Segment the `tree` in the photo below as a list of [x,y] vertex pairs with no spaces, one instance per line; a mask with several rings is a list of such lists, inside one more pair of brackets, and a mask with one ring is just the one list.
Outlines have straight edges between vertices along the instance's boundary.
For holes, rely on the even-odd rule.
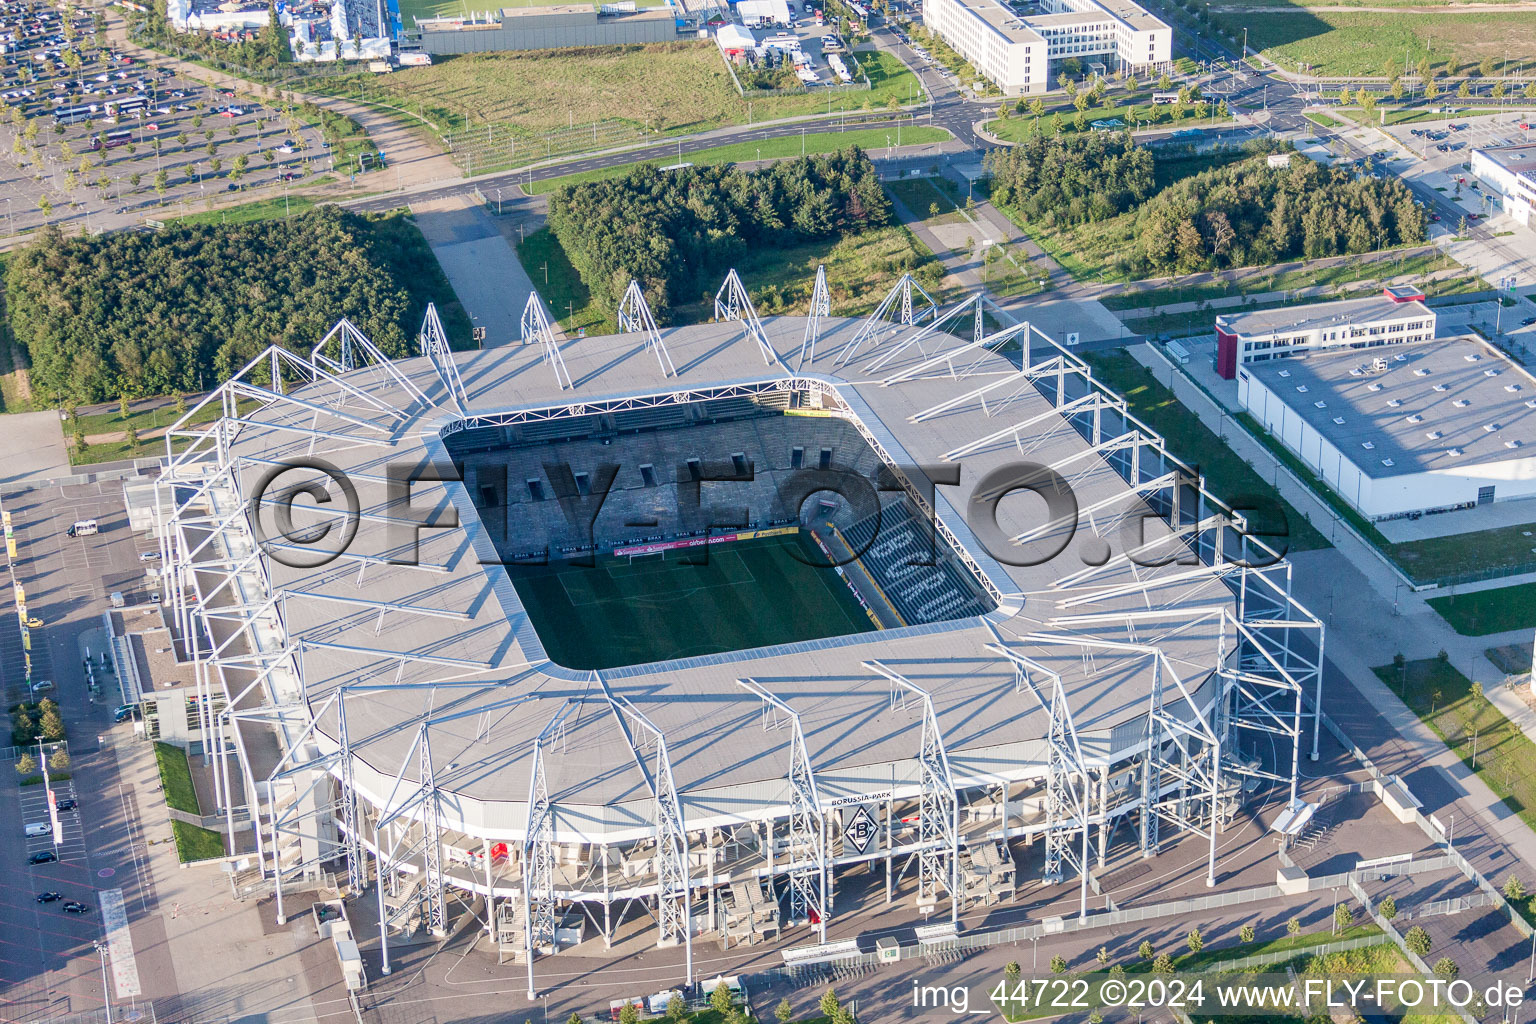
[[1392,78],[1390,86],[1390,95],[1394,101],[1401,101],[1405,93],[1405,88],[1403,83],[1400,78]]
[[1502,100],[1508,95],[1508,89],[1506,83],[1503,80],[1495,82],[1490,92],[1490,96],[1495,99]]
[[1110,958],[1107,947],[1101,945],[1096,955],[1097,962],[1101,965],[1108,965]]
[[1334,923],[1338,931],[1342,933],[1353,923],[1353,913],[1349,906],[1345,903],[1341,903],[1336,906],[1334,913]]
[[619,1024],[639,1024],[641,1013],[640,1007],[636,1003],[627,1002],[619,1011]]
[[85,434],[78,425],[73,431],[72,442],[78,456],[88,450],[88,446]]
[[16,762],[15,767],[17,774],[24,777],[34,774],[37,770],[37,761],[29,751],[24,751]]
[[1066,972],[1068,964],[1064,956],[1057,954],[1052,957],[1050,963],[1050,968],[1053,974],[1061,974]]
[[1200,929],[1196,928],[1189,931],[1187,937],[1187,944],[1191,953],[1199,953],[1203,945],[1203,938]]
[[1091,102],[1091,97],[1086,93],[1079,92],[1073,98],[1072,103],[1076,110],[1080,113],[1086,110],[1089,106]]
[[44,711],[40,721],[41,736],[51,742],[57,742],[64,739],[65,731],[63,722],[56,704]]
[[787,997],[785,997],[775,1006],[774,1015],[779,1024],[788,1024],[794,1013],[793,1008]]
[[1164,953],[1159,955],[1155,960],[1153,964],[1153,969],[1154,973],[1164,975],[1172,975],[1175,971],[1174,964],[1172,958],[1169,954]]
[[[829,988],[820,999],[819,1006],[822,1016],[830,1018],[842,1007],[834,989]],[[713,996],[711,1001],[713,1006]]]
[[1293,939],[1301,933],[1301,925],[1299,918],[1292,916],[1287,922],[1286,927],[1288,935]]
[[1127,76],[1125,80],[1125,86],[1128,92],[1134,93],[1139,87],[1139,82],[1136,76],[1133,74]]
[[1448,981],[1454,980],[1459,974],[1459,968],[1455,961],[1448,957],[1442,957],[1434,963],[1433,970],[1435,975]]
[[1005,979],[1008,981],[1010,990],[1019,981],[1022,972],[1021,965],[1016,961],[1009,961],[1004,968]]
[[1415,925],[1404,935],[1404,942],[1407,949],[1419,957],[1424,957],[1430,952],[1431,942],[1427,932],[1422,927]]
[[1150,960],[1154,958],[1156,954],[1153,946],[1149,940],[1143,940],[1138,949],[1139,954],[1143,959]]
[[1468,99],[1471,95],[1471,88],[1469,80],[1463,79],[1460,84],[1457,90],[1457,97],[1463,99]]
[[39,199],[37,204],[45,219],[51,218],[53,210],[53,205],[47,196],[44,195]]
[[937,217],[941,212],[939,204],[935,201],[930,203],[929,210],[929,217]]
[[585,1024],[579,1012],[573,1011],[569,1018],[567,1020],[566,1024]]
[[1433,74],[1433,64],[1429,56],[1427,55],[1417,61],[1417,72],[1421,81],[1428,82],[1431,78]]
[[1491,55],[1484,56],[1479,64],[1479,72],[1484,77],[1492,77],[1497,67],[1498,61]]
[[1522,881],[1512,873],[1507,878],[1502,889],[1504,896],[1511,901],[1516,901],[1525,897],[1526,891]]
[[61,747],[53,752],[49,758],[49,767],[52,772],[64,772],[69,770],[71,766],[71,759],[67,750]]
[[1123,965],[1117,963],[1111,967],[1109,973],[1111,977],[1118,979],[1122,979],[1126,973]]
[[1529,99],[1536,100],[1536,81],[1532,81],[1527,85],[1523,91],[1524,98]]
[[1253,941],[1257,932],[1252,924],[1244,924],[1240,929],[1240,940],[1245,943],[1249,943]]
[[674,993],[669,999],[666,1006],[666,1015],[669,1020],[677,1024],[688,1019],[689,1014],[686,1002],[680,994]]
[[1434,79],[1431,78],[1424,81],[1424,95],[1426,99],[1435,99],[1440,93],[1440,88]]
[[1157,84],[1158,91],[1167,92],[1172,90],[1172,81],[1166,73],[1162,73],[1159,78]]
[[1378,907],[1378,911],[1381,917],[1388,921],[1394,920],[1398,913],[1398,909],[1394,897],[1388,895],[1382,899]]
[[1045,111],[1045,104],[1042,99],[1037,98],[1030,102],[1029,109],[1030,113],[1037,119],[1044,115]]

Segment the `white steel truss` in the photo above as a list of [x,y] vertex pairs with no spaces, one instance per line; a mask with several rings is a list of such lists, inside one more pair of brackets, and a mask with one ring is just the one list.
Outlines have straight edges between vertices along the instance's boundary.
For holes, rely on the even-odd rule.
[[[614,694],[599,672],[594,674],[614,712],[617,723],[652,794],[656,833],[656,862],[658,875],[657,916],[660,934],[659,945],[675,945],[680,942],[685,946],[685,982],[692,985],[691,903],[692,899],[691,874],[688,861],[688,835],[664,734],[627,699]],[[647,763],[644,746],[654,747],[654,764]],[[635,726],[646,735],[637,743]]]
[[567,716],[579,704],[568,699],[539,733],[533,744],[527,817],[523,847],[523,885],[525,941],[529,999],[536,998],[534,961],[540,949],[555,947],[556,903],[554,885],[554,815],[548,789],[544,760],[546,746],[563,738]]
[[[839,354],[834,366],[839,367],[855,358],[866,343],[878,346],[881,333],[892,326],[892,314],[896,331],[903,327],[910,327],[938,314],[939,304],[922,287],[910,273],[904,273]],[[914,297],[921,296],[920,304]]]
[[551,321],[537,292],[532,290],[521,314],[520,325],[520,340],[522,344],[536,343],[541,346],[544,359],[550,366],[560,390],[570,390],[575,386],[566,367],[555,336]]
[[763,726],[764,730],[777,729],[786,721],[790,728],[788,747],[790,762],[789,866],[787,870],[791,919],[818,922],[821,943],[825,943],[827,923],[831,910],[831,894],[826,815],[823,810],[799,715],[784,701],[750,679],[738,679],[736,683],[763,701]]
[[[1048,883],[1055,884],[1065,880],[1064,863],[1080,873],[1080,918],[1087,919],[1089,842],[1091,803],[1091,775],[1073,721],[1060,674],[1008,646],[994,625],[988,622],[988,627],[998,641],[985,647],[1011,661],[1015,670],[1016,690],[1028,690],[1049,716],[1048,734],[1045,851],[1042,878]],[[1081,834],[1081,854],[1072,848],[1073,833]],[[1045,684],[1050,686],[1049,700],[1041,689]],[[1081,783],[1081,793],[1074,785],[1074,777]]]
[[714,318],[718,321],[735,320],[742,323],[747,333],[757,344],[766,364],[772,365],[779,361],[776,353],[769,341],[752,304],[749,295],[736,270],[732,267],[716,294],[714,302]]
[[919,752],[920,776],[918,866],[918,906],[936,906],[940,888],[950,894],[951,923],[957,926],[962,894],[959,882],[959,807],[956,787],[930,693],[878,661],[864,661],[862,666],[892,682],[892,707],[904,708],[906,694],[918,697],[922,708],[921,738]]
[[432,365],[450,400],[457,411],[462,413],[467,409],[468,398],[454,359],[448,339],[434,304],[429,303],[424,317],[419,336],[421,354],[427,358]]
[[310,361],[337,375],[366,367],[376,370],[375,381],[382,375],[400,386],[426,406],[431,404],[424,392],[367,338],[349,319],[343,318],[311,351]]
[[956,303],[928,323],[877,355],[865,368],[866,373],[876,373],[910,348],[915,347],[924,358],[930,356],[924,342],[937,341],[953,343],[956,336],[949,328],[959,327],[966,313],[973,313],[972,342],[980,343],[985,335],[985,311],[987,307],[996,308],[981,292],[977,292]]
[[822,318],[830,316],[830,293],[827,285],[824,265],[818,265],[815,281],[811,298],[807,324],[796,366],[797,370],[803,367],[807,360],[814,362],[816,344],[819,339]]
[[616,312],[619,333],[643,333],[646,337],[646,347],[655,353],[663,376],[674,377],[677,373],[638,281],[632,278]]

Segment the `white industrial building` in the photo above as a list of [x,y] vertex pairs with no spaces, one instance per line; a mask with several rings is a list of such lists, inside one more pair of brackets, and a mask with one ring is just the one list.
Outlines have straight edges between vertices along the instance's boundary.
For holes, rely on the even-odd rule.
[[1238,372],[1239,399],[1246,410],[1361,514],[1375,521],[1536,495],[1536,379],[1493,347],[1473,336],[1422,341],[1379,352],[1340,350],[1314,353],[1307,359],[1244,364]]
[[1167,66],[1171,60],[1171,28],[1131,0],[1044,0],[1033,13],[1020,14],[996,0],[924,0],[924,22],[1008,96],[1045,92],[1051,87],[1053,62],[1075,57],[1083,63],[1104,62],[1123,72],[1142,73]]
[[1532,204],[1536,204],[1536,182],[1531,175],[1536,169],[1536,144],[1472,150],[1470,168],[1474,176],[1491,187],[1503,210],[1522,226],[1531,227]]
[[1388,286],[1377,296],[1216,316],[1217,372],[1223,379],[1234,379],[1239,365],[1281,358],[1292,358],[1331,348],[1364,348],[1429,340],[1435,336],[1436,316],[1424,303],[1422,290],[1406,286]]

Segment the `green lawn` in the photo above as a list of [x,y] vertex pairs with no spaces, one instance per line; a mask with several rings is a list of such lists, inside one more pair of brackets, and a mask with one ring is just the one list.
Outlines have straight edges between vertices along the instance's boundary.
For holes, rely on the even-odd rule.
[[186,752],[181,748],[165,742],[156,742],[154,746],[157,763],[167,805],[174,809],[193,814],[201,813],[190,773],[190,769]]
[[225,857],[224,841],[220,833],[172,819],[171,824],[179,858],[182,863],[191,863]]
[[296,195],[285,198],[281,196],[225,208],[206,211],[179,217],[164,217],[165,223],[192,224],[233,224],[272,219],[284,219],[288,216],[301,214],[313,208],[316,204],[306,196]]
[[[897,143],[897,130],[880,128],[821,132],[743,143],[730,144],[682,154],[683,162],[698,165],[745,162],[828,153],[856,145],[872,151]],[[635,164],[622,164],[603,168],[536,180],[524,189],[532,194],[545,194],[563,185],[620,177],[630,172]],[[927,126],[902,127],[899,136],[901,146],[936,143],[951,137],[946,129]]]
[[1125,352],[1091,352],[1084,355],[1096,378],[1126,400],[1132,413],[1164,437],[1169,451],[1204,474],[1207,489],[1227,503],[1239,506],[1258,497],[1282,509],[1284,523],[1262,522],[1255,516],[1255,529],[1288,530],[1289,537],[1262,537],[1278,549],[1307,550],[1329,547],[1328,542],[1260,476],[1190,412],[1151,373]]
[[1518,629],[1536,629],[1536,583],[1477,591],[1465,594],[1431,598],[1426,602],[1461,635],[1478,636]]
[[1329,128],[1345,127],[1347,123],[1324,113],[1311,111],[1303,114],[1306,119],[1322,127]]
[[1401,68],[1405,55],[1412,65],[1427,54],[1442,74],[1469,71],[1488,55],[1501,62],[1508,56],[1536,52],[1536,14],[1521,12],[1464,11],[1439,13],[1349,12],[1296,9],[1276,11],[1274,4],[1269,9],[1213,14],[1230,32],[1234,27],[1240,37],[1246,26],[1250,45],[1286,68],[1294,71],[1299,63],[1309,64],[1313,72],[1327,76],[1382,75],[1389,60]]
[[1476,745],[1476,773],[1527,826],[1536,827],[1536,745],[1468,682],[1467,678],[1447,662],[1434,658],[1406,662],[1402,670],[1390,664],[1374,668],[1373,672],[1405,702],[1465,764],[1471,766]]
[[[409,68],[381,76],[361,74],[314,82],[312,91],[349,95],[402,107],[435,124],[440,133],[496,125],[523,139],[600,121],[628,125],[637,140],[644,133],[676,134],[802,114],[881,109],[921,101],[925,95],[917,78],[891,54],[858,51],[854,56],[871,81],[872,91],[819,89],[800,94],[745,99],[737,93],[714,42],[687,40],[669,43],[557,50],[488,53],[438,57],[430,67]],[[476,158],[476,170],[492,167],[502,158]],[[529,152],[528,160],[544,156]],[[509,162],[522,162],[518,153]]]
[[798,534],[712,545],[706,551],[682,550],[632,561],[622,558],[601,560],[594,568],[562,563],[538,567],[507,568],[551,659],[568,668],[597,670],[645,662],[697,656],[872,630],[874,626],[838,574],[808,563],[820,556],[811,542]]
[[[1134,129],[1226,125],[1232,118],[1213,118],[1216,103],[1211,102],[1205,117],[1196,117],[1191,106],[1182,117],[1173,117],[1173,108],[1167,105],[1155,106],[1150,103],[1087,108],[1084,112],[1085,130],[1091,130],[1092,121],[1118,119]],[[1075,132],[1075,111],[1070,105],[1037,119],[1031,115],[1013,115],[1004,120],[992,120],[984,126],[987,131],[1007,141],[1018,142],[1035,133],[1057,134],[1058,124],[1061,134]]]
[[[1459,109],[1455,115],[1432,112],[1426,108],[1395,109],[1387,108],[1386,125],[1392,125],[1446,120],[1461,117],[1472,117],[1496,114],[1502,112],[1496,108],[1477,108]],[[1380,107],[1376,112],[1368,115],[1363,111],[1344,111],[1346,115],[1360,123],[1375,125],[1380,124]],[[1517,109],[1512,103],[1506,110]],[[1525,105],[1529,106],[1529,101],[1525,101]]]

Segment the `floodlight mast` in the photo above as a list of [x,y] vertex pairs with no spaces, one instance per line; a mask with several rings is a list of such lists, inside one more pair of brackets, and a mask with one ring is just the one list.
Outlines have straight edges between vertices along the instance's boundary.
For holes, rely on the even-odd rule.
[[825,265],[818,265],[810,304],[809,315],[796,368],[801,369],[808,360],[814,364],[816,343],[819,339],[822,319],[830,315],[830,295],[826,280]]
[[462,414],[466,411],[468,403],[467,395],[456,365],[447,336],[434,305],[429,302],[419,335],[421,354],[429,360],[455,409]]
[[741,322],[749,335],[757,344],[766,364],[771,365],[780,362],[777,354],[770,343],[752,304],[749,295],[736,270],[731,268],[714,298],[714,318],[719,321],[734,320]]

